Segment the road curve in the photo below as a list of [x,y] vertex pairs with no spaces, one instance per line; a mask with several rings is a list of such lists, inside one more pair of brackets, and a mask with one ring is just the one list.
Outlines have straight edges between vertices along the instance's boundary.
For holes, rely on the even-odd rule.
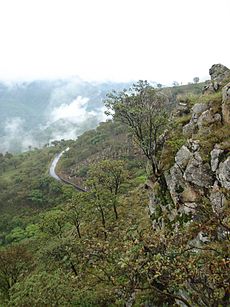
[[58,162],[62,155],[69,150],[69,147],[67,148],[60,153],[56,155],[54,159],[51,164],[49,171],[50,176],[59,181],[61,181],[61,178],[56,174],[55,169]]
[[60,153],[56,155],[51,164],[50,169],[49,167],[49,172],[50,176],[54,178],[56,180],[60,181],[64,183],[72,186],[77,190],[82,192],[86,192],[86,190],[67,180],[61,177],[56,174],[55,169],[59,160],[63,154],[69,150],[69,147],[68,147]]

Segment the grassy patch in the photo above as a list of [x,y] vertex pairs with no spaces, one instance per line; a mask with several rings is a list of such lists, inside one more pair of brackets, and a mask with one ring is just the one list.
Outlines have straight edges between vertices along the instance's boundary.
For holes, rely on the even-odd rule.
[[197,136],[197,139],[199,139],[202,145],[201,150],[201,155],[204,160],[205,161],[209,162],[210,160],[210,153],[214,147],[215,144],[219,144],[220,148],[226,151],[230,151],[230,131],[229,126],[225,125],[213,131],[209,134]]

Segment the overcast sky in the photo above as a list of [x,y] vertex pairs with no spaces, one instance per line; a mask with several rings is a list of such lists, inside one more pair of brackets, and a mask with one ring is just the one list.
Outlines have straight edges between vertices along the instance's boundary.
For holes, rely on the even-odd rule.
[[185,83],[192,81],[193,77],[208,78],[208,69],[215,63],[222,63],[230,68],[230,44],[229,35],[230,25],[229,21],[230,7],[230,0],[83,0],[0,0],[0,79],[15,79],[54,78],[78,75],[84,79],[97,80],[112,80],[121,81],[145,79],[166,84],[171,84],[174,80]]

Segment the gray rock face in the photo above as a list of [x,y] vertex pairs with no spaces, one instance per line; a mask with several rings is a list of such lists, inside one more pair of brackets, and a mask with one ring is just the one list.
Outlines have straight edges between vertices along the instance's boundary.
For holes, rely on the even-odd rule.
[[222,110],[223,118],[224,122],[230,124],[230,83],[229,83],[223,88],[222,93],[223,101],[222,106]]
[[221,122],[221,115],[218,113],[212,114],[214,113],[210,110],[205,110],[200,116],[197,122],[197,123],[199,130],[205,127],[209,127],[212,124],[216,123]]
[[210,68],[209,73],[211,77],[211,81],[208,81],[204,87],[203,92],[205,94],[213,93],[217,91],[225,80],[228,78],[230,78],[230,70],[225,66],[221,64],[215,64]]
[[196,125],[191,121],[183,127],[183,134],[187,136],[192,136],[193,132],[194,134],[196,130]]
[[177,204],[179,200],[179,195],[182,191],[184,187],[184,182],[182,170],[180,168],[176,163],[170,170],[169,174],[166,175],[166,179],[167,185],[170,191],[171,196],[175,204]]
[[198,115],[209,109],[210,105],[211,104],[205,103],[198,103],[194,105],[192,109],[193,114],[197,114]]
[[199,117],[201,113],[205,111],[209,108],[209,104],[203,103],[198,103],[194,105],[192,109],[192,115],[191,119],[189,123],[183,127],[183,134],[189,136],[196,132],[197,126],[197,122]]
[[223,88],[222,92],[223,102],[230,100],[230,82]]
[[225,161],[220,163],[219,166],[219,167],[216,173],[217,173],[217,177],[219,181],[221,184],[221,186],[227,189],[230,189],[230,155]]
[[215,64],[209,69],[209,73],[211,77],[211,80],[215,81],[219,83],[225,79],[225,78],[230,77],[230,70],[225,66],[221,64]]
[[218,214],[221,214],[223,210],[225,200],[225,196],[224,195],[220,190],[217,180],[214,184],[213,189],[211,191],[209,198],[211,202],[213,211],[214,212]]
[[[190,136],[194,133],[196,132],[197,128],[197,122],[199,117],[199,113],[197,112],[193,112],[192,115],[191,119],[189,123],[183,127],[183,134],[189,136]],[[195,111],[198,111],[199,108],[195,109]]]
[[194,157],[190,160],[184,173],[184,178],[185,180],[198,186],[208,188],[212,186],[213,182],[213,180],[210,168],[208,164],[203,164],[202,159],[199,153],[195,153]]
[[188,136],[192,136],[196,131],[197,129],[201,129],[205,127],[207,127],[211,124],[222,121],[221,120],[221,115],[217,113],[218,114],[213,114],[210,108],[211,103],[198,103],[193,106],[192,111],[192,115],[191,119],[189,123],[183,127],[183,134]]
[[175,157],[175,161],[178,166],[183,169],[185,169],[189,161],[192,156],[192,154],[189,150],[184,144],[179,151],[177,153]]
[[217,169],[219,164],[219,158],[220,156],[223,152],[224,151],[218,148],[214,148],[211,152],[211,169],[214,173]]

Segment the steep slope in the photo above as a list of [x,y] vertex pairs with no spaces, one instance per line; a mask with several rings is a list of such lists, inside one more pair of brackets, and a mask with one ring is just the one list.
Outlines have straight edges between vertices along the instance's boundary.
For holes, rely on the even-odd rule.
[[[75,141],[53,142],[53,146],[16,156],[1,156],[1,214],[0,283],[0,301],[3,306],[52,305],[65,306],[229,306],[229,300],[229,189],[229,85],[228,80],[229,70],[219,64],[211,68],[211,81],[207,84],[203,94],[183,93],[184,88],[164,89],[170,97],[170,128],[164,134],[167,138],[163,148],[159,153],[159,157],[167,183],[167,192],[162,196],[159,182],[146,164],[147,159],[138,146],[132,131],[123,123],[111,120],[98,126],[95,130],[87,131]],[[87,185],[88,191],[80,194],[70,187],[60,183],[47,176],[49,164],[57,153],[62,152],[67,146],[71,149],[63,154],[57,167],[58,174],[77,184]],[[13,279],[9,272],[16,272]],[[134,102],[139,97],[133,95]]]

